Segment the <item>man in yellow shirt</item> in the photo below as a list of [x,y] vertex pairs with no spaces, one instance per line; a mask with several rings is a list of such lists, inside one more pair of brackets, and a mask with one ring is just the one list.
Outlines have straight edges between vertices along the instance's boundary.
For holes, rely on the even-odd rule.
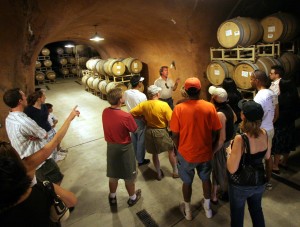
[[148,96],[149,100],[140,103],[129,112],[136,118],[140,117],[144,117],[146,121],[145,145],[148,153],[152,154],[153,162],[157,172],[157,180],[161,180],[163,176],[163,173],[160,168],[160,162],[158,156],[161,153],[167,151],[169,152],[169,161],[172,166],[173,170],[173,178],[178,178],[178,172],[176,164],[176,157],[174,153],[173,146],[173,142],[168,133],[167,128],[172,115],[172,111],[167,103],[159,100],[161,88],[154,85],[148,86]]

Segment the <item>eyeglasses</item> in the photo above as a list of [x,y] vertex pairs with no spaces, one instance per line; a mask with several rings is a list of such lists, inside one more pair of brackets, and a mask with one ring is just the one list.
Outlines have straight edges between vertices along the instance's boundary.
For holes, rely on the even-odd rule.
[[166,88],[169,89],[169,85],[168,87],[167,83],[165,83]]

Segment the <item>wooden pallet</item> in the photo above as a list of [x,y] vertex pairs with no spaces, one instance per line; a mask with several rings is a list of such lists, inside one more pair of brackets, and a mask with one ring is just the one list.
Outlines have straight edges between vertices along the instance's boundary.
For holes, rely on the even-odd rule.
[[126,75],[122,76],[106,76],[107,81],[114,82],[124,82],[122,83],[126,82],[129,82],[132,76],[133,75]]
[[254,45],[246,48],[240,47],[234,48],[232,49],[216,48],[211,47],[210,50],[210,54],[211,60],[215,60],[232,61],[245,61],[245,60],[254,62],[256,57],[255,54],[255,47]]
[[257,44],[256,47],[256,55],[260,57],[272,57],[276,58],[280,56],[280,43],[272,43],[270,44]]
[[37,60],[50,60],[50,56],[38,56]]

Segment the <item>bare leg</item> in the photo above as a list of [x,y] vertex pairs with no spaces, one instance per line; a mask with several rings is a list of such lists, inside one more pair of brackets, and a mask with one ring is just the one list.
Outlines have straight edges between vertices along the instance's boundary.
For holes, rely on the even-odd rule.
[[157,172],[160,172],[160,162],[158,156],[158,154],[153,154],[152,157],[153,163]]
[[212,185],[212,189],[211,198],[212,201],[217,201],[218,200],[217,195],[218,185]]
[[133,196],[135,193],[135,183],[134,182],[130,182],[126,181],[128,182],[125,181],[125,186],[129,196]]
[[290,154],[285,154],[284,153],[283,158],[281,162],[282,165],[285,166],[286,166],[289,155]]
[[153,154],[152,157],[153,163],[157,172],[158,179],[161,179],[162,177],[162,173],[160,169],[160,162],[158,156],[158,154]]
[[109,187],[110,193],[116,193],[116,192],[118,185],[118,181],[110,180],[109,181]]
[[183,183],[182,187],[183,197],[185,202],[189,202],[191,201],[192,189],[192,185]]
[[275,170],[279,170],[278,164],[279,164],[280,159],[281,155],[275,154],[274,157],[274,161],[272,169]]
[[177,159],[175,155],[174,150],[170,150],[172,151],[168,151],[169,155],[169,161],[171,165],[173,170],[173,174],[179,175],[178,174],[177,163]]
[[210,178],[209,180],[203,181],[202,182],[203,192],[205,200],[206,199],[210,199],[211,191],[211,183]]

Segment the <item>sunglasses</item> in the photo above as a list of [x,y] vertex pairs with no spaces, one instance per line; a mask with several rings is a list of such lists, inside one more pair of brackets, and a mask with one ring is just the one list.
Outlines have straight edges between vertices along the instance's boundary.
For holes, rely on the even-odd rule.
[[165,83],[166,88],[169,89],[169,85],[168,87],[167,83]]

